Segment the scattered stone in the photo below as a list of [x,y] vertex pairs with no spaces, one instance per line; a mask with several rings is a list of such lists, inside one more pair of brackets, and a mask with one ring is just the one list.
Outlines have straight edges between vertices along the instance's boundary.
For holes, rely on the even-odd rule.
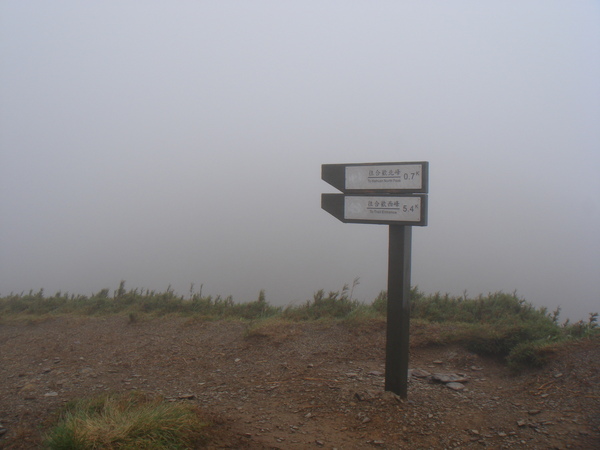
[[521,419],[517,421],[518,428],[519,427],[523,427],[527,425],[527,421],[525,420]]
[[466,387],[461,383],[457,382],[448,382],[450,383],[446,383],[445,386],[455,391],[460,391],[465,390]]
[[373,400],[377,398],[377,394],[375,392],[366,390],[367,391],[357,392],[353,396],[359,401],[369,401]]
[[188,393],[190,394],[183,394],[178,396],[177,398],[181,400],[192,400],[196,398],[195,394]]
[[430,374],[428,371],[421,369],[412,369],[410,370],[409,371],[409,375],[411,375],[417,378],[426,378],[431,376],[431,372]]
[[21,389],[21,392],[25,394],[31,393],[37,389],[37,387],[36,385],[32,383],[27,383],[29,384],[25,384]]
[[537,415],[541,413],[541,410],[529,410],[528,413],[530,415]]
[[[390,391],[384,391],[382,395],[382,399],[387,400],[391,400],[395,402],[402,403],[402,400],[400,396]],[[409,404],[411,401],[412,400],[409,400]]]
[[91,367],[85,367],[81,369],[80,368],[80,373],[84,375],[86,375],[90,377],[95,378],[98,376]]
[[554,374],[555,379],[556,378],[559,378],[563,376],[563,374],[561,373],[558,373]]
[[441,360],[435,360],[434,359],[433,364],[439,365],[443,364],[443,361]]
[[58,393],[54,391],[50,391],[52,392],[48,392],[44,394],[44,397],[54,397],[58,396]]
[[384,376],[384,373],[380,371],[372,371],[368,373],[368,375],[373,376],[381,377]]
[[454,382],[459,383],[464,383],[468,381],[467,377],[462,376],[452,373],[445,374],[443,373],[435,373],[432,375],[432,379],[439,382],[444,383],[450,383]]

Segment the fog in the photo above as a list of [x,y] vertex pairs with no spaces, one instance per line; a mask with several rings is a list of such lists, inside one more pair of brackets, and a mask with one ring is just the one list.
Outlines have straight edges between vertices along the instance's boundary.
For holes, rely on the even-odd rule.
[[537,306],[562,307],[561,319],[579,320],[600,307],[600,2],[524,1],[515,2],[443,1],[353,2],[342,1],[168,2],[2,1],[0,5],[0,296],[44,288],[46,295],[59,291],[88,295],[126,280],[126,288],[168,289],[188,296],[191,287],[205,295],[232,296],[238,303],[256,299],[263,288],[268,302],[279,306],[306,301],[317,289],[338,290],[360,277],[352,296],[369,303],[386,286],[388,231],[385,225],[344,224],[320,208],[320,193],[337,191],[321,179],[321,164],[411,161],[430,161],[428,226],[413,228],[412,283],[424,292],[474,296],[499,291],[516,293]]

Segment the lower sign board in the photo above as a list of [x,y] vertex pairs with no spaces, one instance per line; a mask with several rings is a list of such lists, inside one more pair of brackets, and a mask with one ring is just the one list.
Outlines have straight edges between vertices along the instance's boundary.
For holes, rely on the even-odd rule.
[[321,204],[323,209],[345,223],[383,224],[392,225],[402,225],[425,226],[427,222],[427,195],[355,195],[333,194],[322,194]]

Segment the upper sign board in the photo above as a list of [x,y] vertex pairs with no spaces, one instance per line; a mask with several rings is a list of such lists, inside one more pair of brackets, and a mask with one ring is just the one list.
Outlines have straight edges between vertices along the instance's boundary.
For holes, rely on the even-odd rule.
[[428,162],[401,162],[397,163],[338,164],[322,164],[322,179],[344,193],[388,193],[392,194],[401,193],[428,193]]

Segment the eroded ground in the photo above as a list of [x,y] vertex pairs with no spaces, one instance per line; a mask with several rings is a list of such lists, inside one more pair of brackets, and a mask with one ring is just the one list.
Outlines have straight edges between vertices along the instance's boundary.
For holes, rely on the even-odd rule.
[[206,322],[183,318],[163,318],[130,323],[127,317],[91,318],[67,317],[31,322],[0,322],[0,448],[39,448],[50,417],[68,400],[105,392],[133,390],[159,393],[173,401],[196,402],[211,416],[217,436],[210,448],[287,449],[327,448],[348,449],[373,448],[391,449],[492,448],[600,448],[600,342],[597,338],[570,347],[546,368],[514,377],[501,364],[469,353],[459,348],[423,346],[418,329],[414,329],[409,367],[432,373],[452,373],[466,376],[466,390],[455,391],[428,378],[411,377],[407,402],[383,391],[385,335],[381,324],[354,326],[313,323],[286,325],[276,324],[248,333],[249,324],[228,321]]

